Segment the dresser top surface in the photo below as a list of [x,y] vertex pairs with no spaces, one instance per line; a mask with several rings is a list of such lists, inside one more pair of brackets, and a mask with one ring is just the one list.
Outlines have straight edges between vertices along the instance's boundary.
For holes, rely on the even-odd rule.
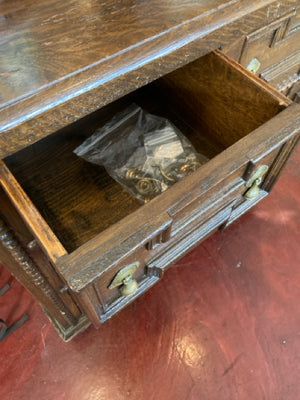
[[0,19],[1,35],[0,50],[1,54],[0,69],[0,80],[1,86],[0,101],[1,106],[15,101],[59,80],[63,79],[95,64],[115,56],[133,47],[139,45],[186,23],[192,19],[226,5],[232,1],[217,0],[187,1],[163,1],[159,0],[137,1],[132,0],[121,1],[74,0],[60,2],[56,0],[39,1],[9,0],[0,3]]
[[[155,41],[158,50],[160,46],[158,39],[176,31],[185,26],[187,30],[184,34],[188,35],[188,25],[195,19],[201,20],[208,24],[211,19],[211,14],[222,13],[226,16],[223,9],[233,5],[240,7],[239,0],[188,0],[184,1],[172,0],[108,0],[104,1],[92,0],[70,0],[62,2],[55,0],[46,0],[42,2],[38,2],[31,0],[5,0],[0,2],[0,30],[1,34],[0,45],[0,83],[1,87],[0,98],[0,107],[7,105],[59,81],[92,67],[96,64],[117,56],[131,49],[144,45],[148,42]],[[204,30],[206,26],[199,26],[199,31]],[[172,37],[167,42],[172,46]]]
[[[160,58],[190,44],[196,39],[204,37],[212,31],[262,7],[275,2],[271,0],[92,0],[68,0],[61,2],[54,0],[46,0],[39,2],[32,0],[1,0],[0,6],[0,135],[51,109],[57,108],[73,99],[110,82],[132,70],[140,70],[152,60]],[[181,65],[180,58],[177,66]]]

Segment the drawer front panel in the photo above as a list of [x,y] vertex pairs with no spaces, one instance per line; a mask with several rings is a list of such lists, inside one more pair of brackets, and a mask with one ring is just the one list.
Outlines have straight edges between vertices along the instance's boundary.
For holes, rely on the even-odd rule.
[[218,211],[208,219],[185,231],[185,235],[180,237],[174,237],[172,244],[159,253],[156,253],[156,257],[148,261],[146,265],[142,265],[133,277],[138,282],[138,287],[136,291],[129,296],[122,296],[119,289],[117,289],[109,293],[109,284],[115,275],[113,270],[109,271],[101,279],[97,280],[84,289],[79,295],[79,301],[90,319],[96,327],[100,324],[104,322],[133,301],[157,282],[162,277],[164,272],[169,265],[188,251],[206,237],[208,236],[228,220],[232,211],[232,204]]
[[[239,61],[250,70],[255,73],[260,73],[269,67],[276,64],[281,61],[285,60],[288,56],[299,49],[300,31],[297,27],[294,26],[294,22],[297,16],[295,10],[292,11],[280,18],[274,21],[270,24],[251,33],[246,36],[241,52]],[[286,66],[288,66],[288,61],[286,61]]]
[[[300,50],[290,55],[288,58],[287,58],[261,72],[260,76],[268,82],[278,90],[288,96],[294,101],[295,95],[299,90],[300,78]],[[299,44],[300,42],[300,35],[299,37]]]
[[261,188],[259,195],[254,199],[249,200],[244,197],[246,196],[239,196],[236,202],[233,207],[231,215],[226,224],[226,227],[251,208],[267,195],[270,192],[286,162],[297,145],[299,138],[299,134],[292,139],[288,141],[284,144],[277,150],[271,154],[258,161],[257,160],[257,164],[264,164],[271,165],[263,181],[260,186]]
[[[136,274],[134,274],[133,278],[137,283],[137,290],[129,296],[121,296],[119,289],[113,290],[112,293],[108,293],[109,289],[108,286],[114,276],[111,270],[101,281],[97,281],[85,288],[85,290],[81,292],[78,297],[79,301],[95,327],[97,327],[133,301],[157,282],[161,278],[161,274],[159,268],[144,266],[139,268]],[[107,286],[104,288],[104,281]]]

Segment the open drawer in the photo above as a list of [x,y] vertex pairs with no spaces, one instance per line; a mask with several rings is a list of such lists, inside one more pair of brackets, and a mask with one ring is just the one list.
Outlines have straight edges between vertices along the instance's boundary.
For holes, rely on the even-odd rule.
[[[146,290],[158,280],[169,265],[218,228],[231,222],[269,192],[297,140],[300,123],[300,108],[275,90],[235,62],[217,50],[115,102],[73,125],[7,158],[1,169],[3,186],[10,195],[15,207],[22,210],[22,216],[43,250],[66,284],[65,289],[76,295],[79,303],[96,327]],[[102,168],[88,163],[77,157],[72,151],[92,132],[133,101],[150,112],[167,117],[188,137],[198,151],[210,159],[207,163],[143,206],[125,192]]]

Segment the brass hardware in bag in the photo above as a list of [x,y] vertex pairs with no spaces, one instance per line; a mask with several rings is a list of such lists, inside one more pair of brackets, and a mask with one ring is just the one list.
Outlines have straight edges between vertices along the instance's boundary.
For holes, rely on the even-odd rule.
[[133,280],[133,276],[135,272],[139,267],[140,266],[140,262],[136,262],[128,265],[123,268],[117,273],[108,287],[110,289],[121,286],[120,288],[120,292],[123,296],[127,296],[131,295],[135,293],[138,287],[138,283],[134,278]]
[[269,168],[268,165],[260,165],[254,173],[246,183],[246,187],[249,188],[244,195],[245,198],[250,200],[256,198],[259,194],[261,189],[260,188],[260,184],[261,184],[263,180],[263,176],[265,175]]

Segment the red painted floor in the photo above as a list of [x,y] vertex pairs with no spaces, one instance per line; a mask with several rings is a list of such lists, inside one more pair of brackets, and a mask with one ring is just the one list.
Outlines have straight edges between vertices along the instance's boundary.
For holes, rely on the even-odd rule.
[[[14,279],[10,291],[0,298],[0,316],[10,323],[16,320],[26,311],[31,317],[23,326],[0,344],[1,369],[0,382],[0,398],[4,400],[145,400],[296,400],[300,399],[300,159],[300,146],[270,196],[224,231],[220,231],[190,253],[165,274],[164,279],[137,301],[104,325],[98,331],[91,327],[68,344],[62,341],[34,299]],[[11,278],[1,269],[0,288]]]

